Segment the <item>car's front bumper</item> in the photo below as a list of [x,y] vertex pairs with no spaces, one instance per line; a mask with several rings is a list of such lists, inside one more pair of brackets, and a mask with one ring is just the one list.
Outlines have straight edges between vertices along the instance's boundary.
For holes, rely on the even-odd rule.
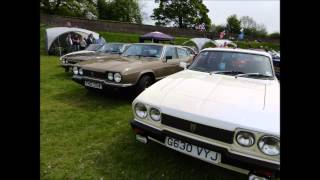
[[76,82],[80,84],[84,85],[84,83],[86,80],[89,81],[100,83],[104,86],[121,87],[130,87],[134,85],[135,84],[119,83],[115,83],[106,81],[106,80],[95,78],[90,77],[86,76],[77,75],[73,75],[72,79]]
[[275,174],[280,174],[280,165],[272,163],[254,159],[247,157],[231,153],[225,148],[206,143],[184,136],[165,130],[159,130],[157,129],[142,123],[135,120],[133,120],[130,122],[132,129],[136,129],[140,130],[136,133],[161,144],[164,145],[165,139],[167,136],[179,139],[191,144],[198,146],[203,147],[216,152],[221,153],[222,157],[221,158],[221,163],[216,164],[216,165],[232,170],[245,174],[249,174],[249,172],[262,171],[266,171],[271,172]]

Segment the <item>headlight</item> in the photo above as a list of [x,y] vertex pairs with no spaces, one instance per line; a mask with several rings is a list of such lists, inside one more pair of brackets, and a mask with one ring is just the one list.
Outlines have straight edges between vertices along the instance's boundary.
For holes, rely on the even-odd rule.
[[83,75],[83,69],[81,68],[78,70],[80,75]]
[[253,134],[248,132],[243,131],[239,131],[241,132],[238,132],[236,136],[236,140],[238,144],[245,147],[249,147],[253,145],[255,143],[255,139]]
[[146,118],[147,116],[147,109],[145,105],[141,103],[137,103],[136,105],[135,103],[134,111],[135,109],[135,114],[140,118]]
[[112,81],[113,79],[113,73],[109,72],[108,75],[108,80]]
[[76,75],[79,73],[78,68],[74,66],[73,69],[73,73]]
[[258,146],[259,148],[264,154],[272,156],[275,156],[280,154],[280,139],[277,138],[272,136],[264,136],[259,139]]
[[160,121],[161,119],[161,114],[159,110],[154,108],[151,108],[150,111],[150,116],[152,120],[156,121]]
[[121,81],[121,77],[120,73],[115,73],[114,76],[114,81],[118,83]]

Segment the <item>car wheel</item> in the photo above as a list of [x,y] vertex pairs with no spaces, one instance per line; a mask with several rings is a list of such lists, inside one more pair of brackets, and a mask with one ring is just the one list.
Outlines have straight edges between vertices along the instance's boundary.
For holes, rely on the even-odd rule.
[[69,72],[69,67],[65,67],[65,72]]
[[145,75],[141,77],[138,83],[138,88],[137,86],[138,93],[140,93],[149,87],[154,83],[154,79],[148,75]]

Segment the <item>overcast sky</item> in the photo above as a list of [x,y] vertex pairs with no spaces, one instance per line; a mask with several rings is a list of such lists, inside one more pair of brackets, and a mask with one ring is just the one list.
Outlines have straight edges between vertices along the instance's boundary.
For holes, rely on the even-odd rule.
[[[209,10],[208,16],[214,24],[226,24],[226,20],[229,15],[236,14],[239,18],[242,16],[249,16],[253,18],[257,23],[265,25],[269,33],[276,32],[280,32],[280,0],[203,0],[203,2]],[[155,3],[155,0],[139,0],[142,8],[143,18],[143,23],[146,24],[154,25],[154,21],[149,17],[153,13],[153,9],[158,7],[160,3]]]

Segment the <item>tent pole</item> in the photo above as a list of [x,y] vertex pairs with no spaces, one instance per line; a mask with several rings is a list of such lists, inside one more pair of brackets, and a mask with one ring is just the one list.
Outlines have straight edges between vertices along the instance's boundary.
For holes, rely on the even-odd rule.
[[61,57],[61,50],[59,38],[61,36],[58,36],[58,40],[59,48],[59,53]]

